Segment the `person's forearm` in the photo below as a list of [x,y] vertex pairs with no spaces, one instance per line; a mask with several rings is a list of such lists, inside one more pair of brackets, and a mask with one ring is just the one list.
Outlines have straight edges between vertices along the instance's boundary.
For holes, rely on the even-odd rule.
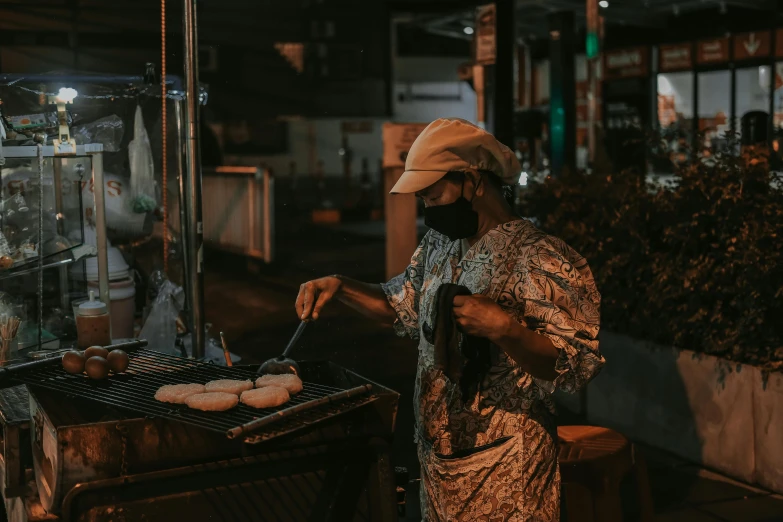
[[516,362],[525,371],[535,377],[549,381],[553,381],[558,375],[555,369],[555,365],[560,352],[549,338],[532,331],[509,316],[508,324],[489,340],[498,346]]
[[342,276],[336,276],[340,280],[341,284],[336,296],[338,300],[358,312],[362,315],[370,318],[384,325],[391,327],[396,319],[396,314],[394,310],[391,306],[380,284],[371,284],[358,281]]

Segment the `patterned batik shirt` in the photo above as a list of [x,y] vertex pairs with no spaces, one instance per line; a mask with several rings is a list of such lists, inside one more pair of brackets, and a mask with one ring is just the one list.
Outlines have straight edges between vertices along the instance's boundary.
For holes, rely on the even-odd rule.
[[[562,241],[537,230],[529,220],[518,219],[496,227],[463,253],[459,241],[453,241],[434,231],[429,231],[415,252],[406,271],[382,286],[396,314],[395,331],[419,340],[419,357],[414,398],[417,441],[422,474],[422,511],[426,521],[494,522],[559,521],[559,477],[556,452],[556,427],[551,394],[556,388],[575,393],[594,376],[605,362],[598,350],[600,296],[586,260]],[[523,371],[514,360],[493,346],[493,363],[474,396],[463,402],[458,386],[434,366],[433,328],[435,323],[437,289],[445,282],[466,286],[472,293],[490,297],[514,319],[550,339],[559,350],[554,383],[538,379]]]

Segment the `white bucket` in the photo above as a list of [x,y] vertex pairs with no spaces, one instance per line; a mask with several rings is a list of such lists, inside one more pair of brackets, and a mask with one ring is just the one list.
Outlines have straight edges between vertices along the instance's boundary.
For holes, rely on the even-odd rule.
[[[135,301],[135,283],[132,277],[127,278],[115,281],[110,281],[109,288],[112,335],[112,339],[125,338],[132,338],[134,331]],[[95,289],[97,294],[98,283],[93,281],[88,281],[88,289]]]
[[[119,249],[110,246],[107,251],[109,278],[110,282],[124,280],[130,277],[129,267]],[[89,282],[98,282],[98,270],[97,257],[92,257],[85,260],[86,278]]]

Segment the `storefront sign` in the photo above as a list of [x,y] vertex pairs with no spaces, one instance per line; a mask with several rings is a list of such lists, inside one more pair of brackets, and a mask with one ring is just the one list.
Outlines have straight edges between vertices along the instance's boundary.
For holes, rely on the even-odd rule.
[[644,47],[637,47],[618,50],[604,52],[604,79],[607,80],[636,77],[643,77],[648,75],[648,48]]
[[729,39],[728,37],[722,38],[699,41],[697,45],[697,63],[702,64],[711,64],[728,62],[729,58]]
[[475,62],[478,64],[494,64],[496,56],[496,14],[495,3],[483,6],[477,9],[475,36]]
[[669,45],[661,45],[659,48],[659,72],[666,72],[691,69],[693,64],[692,55],[692,45],[689,43]]
[[751,32],[734,35],[734,60],[745,60],[769,56],[771,52],[771,35],[769,31]]
[[413,123],[409,124],[393,123],[384,123],[383,128],[383,168],[396,167],[404,167],[407,156],[411,146],[427,125],[424,123]]
[[783,29],[777,29],[776,34],[776,47],[775,56],[783,59]]

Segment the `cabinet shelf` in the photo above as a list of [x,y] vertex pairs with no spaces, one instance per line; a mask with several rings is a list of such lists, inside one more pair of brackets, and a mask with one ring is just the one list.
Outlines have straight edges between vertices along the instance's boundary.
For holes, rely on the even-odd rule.
[[37,263],[37,259],[24,265],[16,266],[0,273],[0,281],[24,275],[32,274],[46,269],[65,266],[80,260],[96,256],[96,253],[92,247],[85,245],[80,245],[56,255],[58,256],[68,256],[61,259],[53,260],[50,259],[40,267]]

